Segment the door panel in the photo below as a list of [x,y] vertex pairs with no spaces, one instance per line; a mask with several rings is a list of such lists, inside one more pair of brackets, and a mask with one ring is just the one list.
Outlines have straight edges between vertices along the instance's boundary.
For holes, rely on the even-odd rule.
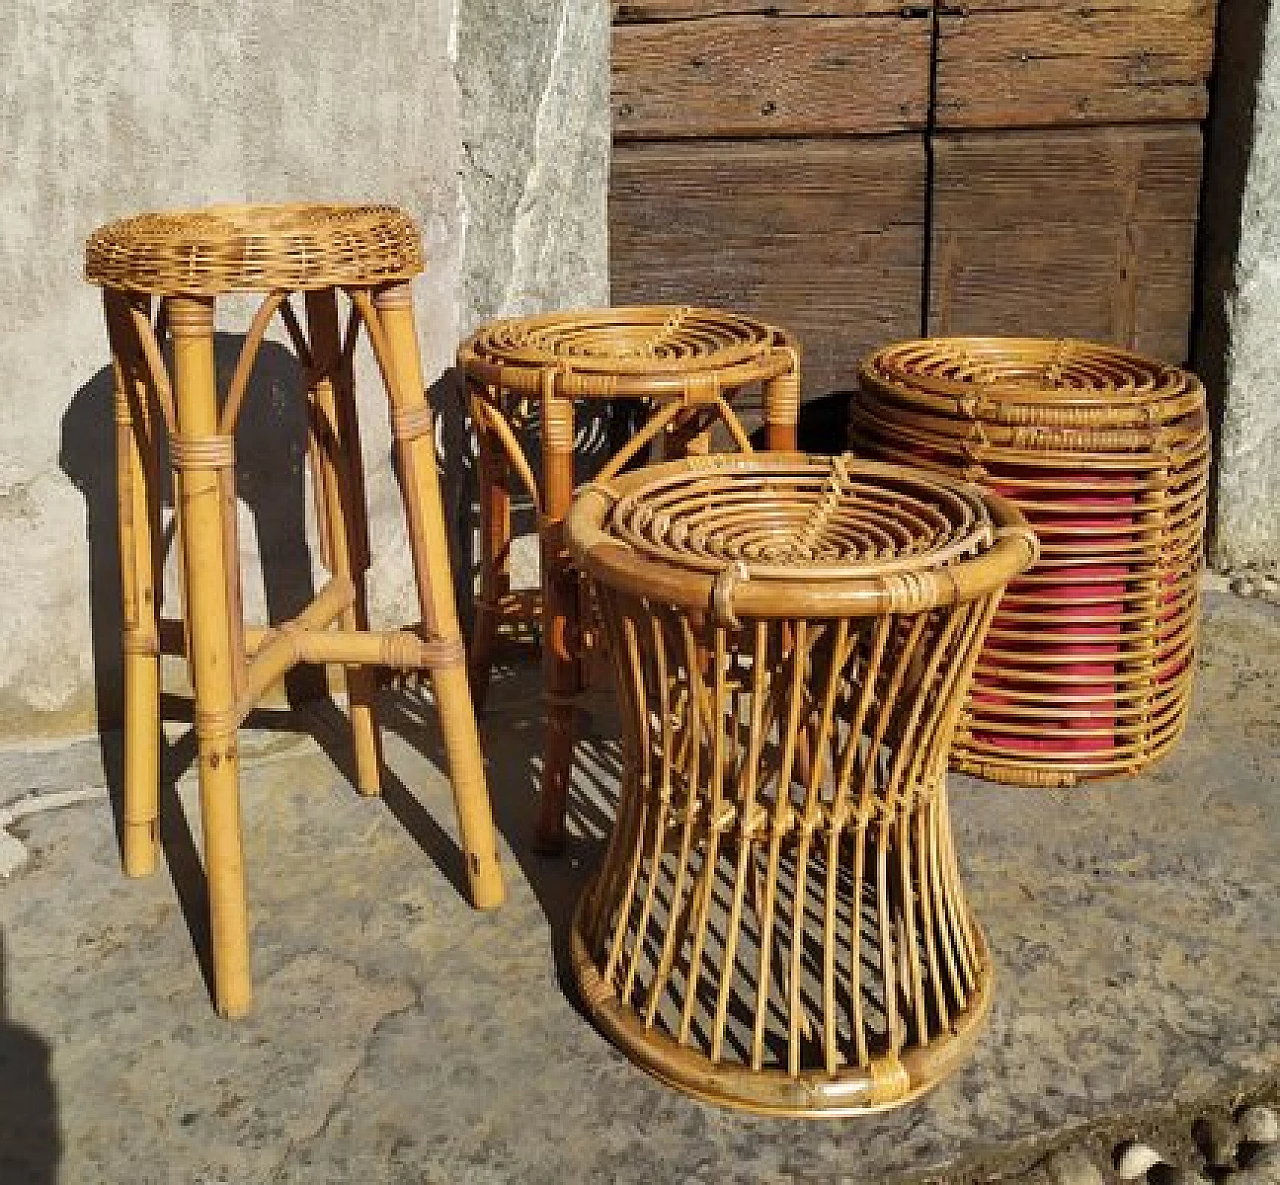
[[1067,4],[1059,0],[970,0],[963,9],[939,7],[936,125],[940,128],[998,128],[1162,121],[1199,121],[1207,115],[1209,77],[1214,51],[1215,5],[1209,0],[1113,0],[1097,6]]
[[1196,124],[1170,127],[940,134],[934,142],[934,188],[929,330],[935,333],[1007,333],[1084,337],[1123,344],[1177,363],[1185,361],[1193,290],[1195,237],[1202,137]]
[[609,203],[614,303],[704,303],[752,313],[788,328],[801,339],[803,384],[807,397],[851,386],[860,357],[879,342],[918,334],[921,315],[925,196],[925,155],[920,136],[857,139],[617,144]]
[[616,24],[613,36],[612,98],[615,139],[877,133],[924,127],[927,118],[931,40],[930,21],[924,17],[878,16],[802,18],[735,14],[731,16]]

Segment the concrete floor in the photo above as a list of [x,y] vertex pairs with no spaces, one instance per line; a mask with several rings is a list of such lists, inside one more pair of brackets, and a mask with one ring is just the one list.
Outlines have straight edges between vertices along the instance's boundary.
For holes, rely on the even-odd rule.
[[183,813],[169,795],[161,872],[139,883],[121,877],[103,766],[117,763],[115,739],[0,752],[0,1001],[0,1183],[349,1182],[867,1182],[959,1171],[995,1147],[1029,1147],[1085,1123],[1280,1076],[1280,866],[1280,610],[1216,593],[1209,595],[1195,717],[1181,749],[1148,777],[1069,792],[1014,791],[953,777],[955,823],[972,904],[989,937],[999,970],[994,1015],[974,1058],[958,1075],[916,1105],[872,1119],[812,1122],[753,1119],[693,1102],[634,1069],[578,1013],[565,973],[569,909],[598,851],[617,780],[608,695],[592,695],[573,811],[580,837],[560,862],[538,860],[529,845],[538,734],[535,671],[517,666],[498,678],[484,726],[511,896],[503,911],[477,915],[462,900],[449,797],[429,709],[409,694],[390,700],[388,760],[395,773],[382,802],[358,799],[324,750],[344,760],[339,721],[317,710],[306,718],[319,742],[291,733],[299,718],[266,719],[245,741],[244,803],[253,913],[255,1012],[234,1025],[212,1014],[204,973],[206,939],[190,741],[176,740],[168,756]]

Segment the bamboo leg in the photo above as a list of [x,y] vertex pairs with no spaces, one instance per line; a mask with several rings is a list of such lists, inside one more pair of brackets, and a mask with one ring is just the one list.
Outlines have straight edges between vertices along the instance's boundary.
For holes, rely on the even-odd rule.
[[[432,680],[448,760],[473,904],[478,908],[496,907],[505,898],[496,840],[458,623],[447,546],[446,528],[437,475],[432,434],[396,430],[395,453],[405,507],[424,627],[438,639],[459,642],[458,661],[432,669]],[[409,285],[397,283],[377,291],[375,303],[387,349],[388,381],[393,424],[402,424],[425,409],[421,366]]]
[[480,584],[470,651],[470,674],[473,697],[477,711],[482,710],[487,694],[499,620],[499,605],[510,590],[509,557],[511,538],[511,511],[506,458],[501,444],[485,423],[485,412],[502,415],[501,392],[487,405],[484,390],[468,382],[473,423],[478,441],[478,490],[480,521]]
[[125,875],[137,877],[153,873],[157,863],[160,761],[160,665],[156,560],[159,553],[158,465],[154,444],[155,425],[150,414],[145,358],[130,321],[130,305],[149,316],[150,298],[109,291],[103,293],[114,361],[120,565],[121,570],[125,708],[124,713],[125,751],[122,852]]
[[555,395],[555,372],[547,372],[542,407],[544,478],[544,502],[540,536],[543,595],[543,641],[542,658],[543,690],[546,712],[542,798],[536,828],[536,842],[540,851],[552,855],[564,848],[565,818],[571,774],[575,701],[580,688],[580,665],[578,661],[579,603],[577,578],[569,563],[564,540],[564,523],[573,495],[574,410],[572,400]]
[[231,475],[229,438],[219,436],[213,342],[213,302],[210,298],[176,297],[169,301],[170,327],[174,342],[174,375],[179,437],[172,442],[173,461],[180,471],[179,513],[189,581],[185,591],[190,625],[204,844],[210,903],[216,1007],[223,1016],[245,1016],[251,1004],[247,907],[240,814],[234,676],[242,651],[242,625],[236,613],[237,557],[228,553],[228,517],[235,514],[234,483],[222,475]]
[[798,353],[790,349],[791,366],[788,371],[764,384],[764,407],[766,423],[766,443],[769,451],[794,451],[797,447],[797,426],[800,402],[800,377]]
[[[321,502],[317,509],[326,523],[330,572],[351,578],[355,593],[353,604],[341,614],[340,625],[345,631],[365,631],[369,628],[365,574],[368,564],[366,513],[352,374],[342,361],[336,292],[329,289],[307,292],[305,300],[315,372],[310,396],[329,437],[318,450]],[[380,789],[382,754],[374,707],[377,685],[375,671],[366,665],[346,665],[345,674],[358,790],[365,795],[377,795]]]

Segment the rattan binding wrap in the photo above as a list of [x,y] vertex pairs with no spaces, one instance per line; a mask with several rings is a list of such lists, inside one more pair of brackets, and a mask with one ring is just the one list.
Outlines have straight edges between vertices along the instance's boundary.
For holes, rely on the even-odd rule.
[[420,237],[412,219],[396,207],[383,205],[344,206],[317,204],[231,205],[197,210],[144,213],[105,225],[94,232],[87,242],[85,276],[89,282],[116,290],[166,294],[215,295],[234,291],[309,290],[407,280],[423,271]]
[[951,837],[945,781],[951,736],[979,647],[1005,583],[1035,558],[1035,538],[1012,504],[952,479],[875,463],[787,454],[693,458],[644,469],[581,490],[567,525],[573,559],[593,580],[612,653],[622,718],[624,773],[617,822],[600,872],[581,900],[572,931],[574,973],[594,1018],[634,1061],[673,1085],[710,1101],[774,1115],[847,1115],[904,1104],[950,1073],[970,1051],[991,1001],[992,969],[983,937],[966,903]]
[[958,731],[953,765],[996,781],[1033,785],[1071,785],[1083,779],[1137,773],[1169,750],[1184,730],[1189,707],[1198,630],[1209,447],[1204,389],[1195,375],[1119,348],[1067,340],[958,338],[921,340],[888,346],[866,359],[852,409],[852,444],[865,455],[958,473],[1006,496],[1023,510],[1042,541],[1037,567],[1011,584],[976,671],[969,716]]

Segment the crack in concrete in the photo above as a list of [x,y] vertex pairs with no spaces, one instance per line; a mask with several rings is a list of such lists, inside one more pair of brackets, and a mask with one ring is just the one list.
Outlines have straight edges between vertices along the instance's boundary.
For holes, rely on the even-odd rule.
[[[366,1035],[359,1058],[343,1082],[321,1121],[312,1132],[302,1137],[291,1139],[282,1157],[270,1173],[269,1180],[274,1183],[282,1182],[286,1171],[308,1147],[324,1138],[334,1121],[345,1108],[359,1078],[370,1063],[374,1045],[386,1025],[398,1018],[425,1009],[420,989],[410,981],[402,980],[381,981],[377,984],[391,987],[400,986],[412,993],[414,999],[405,1005],[388,1010],[379,1016]],[[358,965],[347,962],[359,978],[371,982]]]
[[39,791],[27,795],[0,808],[0,880],[6,880],[25,866],[30,857],[30,851],[20,839],[9,832],[9,828],[33,816],[107,798],[108,792],[104,785],[73,790]]

